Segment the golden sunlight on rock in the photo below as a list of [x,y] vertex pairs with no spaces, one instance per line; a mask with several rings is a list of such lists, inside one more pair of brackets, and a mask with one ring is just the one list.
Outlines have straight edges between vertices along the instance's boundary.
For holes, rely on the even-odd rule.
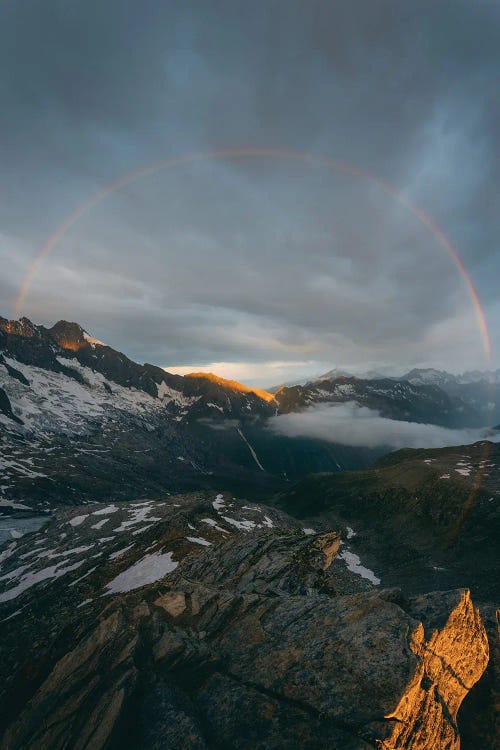
[[489,652],[487,636],[477,608],[472,604],[469,591],[465,591],[442,629],[433,631],[427,640],[421,623],[410,637],[409,646],[418,659],[418,666],[413,678],[395,711],[385,717],[395,721],[393,732],[380,746],[386,750],[459,750],[460,744],[456,720],[458,711],[463,699],[483,674],[488,664]]
[[274,394],[268,392],[264,390],[249,387],[243,384],[233,380],[228,380],[220,377],[212,373],[196,372],[186,374],[186,377],[193,378],[205,379],[238,392],[245,393],[253,393],[268,402],[274,400]]

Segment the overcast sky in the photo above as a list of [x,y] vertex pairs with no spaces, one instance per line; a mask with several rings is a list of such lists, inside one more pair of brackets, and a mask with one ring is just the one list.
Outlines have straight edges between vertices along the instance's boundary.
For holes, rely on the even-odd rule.
[[[489,0],[322,0],[168,2],[160,0],[5,0],[0,4],[0,315],[10,316],[23,279],[35,255],[68,215],[103,186],[148,164],[193,152],[208,153],[218,149],[262,148],[300,151],[351,165],[383,180],[429,215],[445,233],[463,261],[484,307],[493,343],[494,367],[500,366],[499,228],[500,206],[500,4]],[[315,162],[266,156],[227,157],[180,164],[133,181],[96,204],[62,235],[33,281],[19,313],[47,326],[61,318],[80,322],[89,332],[135,359],[167,367],[204,368],[262,386],[291,381],[338,366],[355,369],[437,366],[456,371],[487,365],[474,307],[462,276],[437,237],[404,206],[374,182]]]

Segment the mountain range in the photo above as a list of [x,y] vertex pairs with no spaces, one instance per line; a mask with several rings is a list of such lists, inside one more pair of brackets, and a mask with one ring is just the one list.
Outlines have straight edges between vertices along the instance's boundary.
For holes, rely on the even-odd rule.
[[338,375],[301,386],[283,387],[273,394],[208,374],[173,375],[157,365],[138,363],[92,337],[79,324],[60,321],[51,328],[37,325],[25,318],[14,322],[0,317],[0,415],[2,458],[0,501],[5,507],[24,506],[45,510],[53,504],[73,504],[97,497],[123,498],[132,494],[222,487],[262,497],[311,472],[363,469],[389,450],[390,446],[355,447],[331,440],[286,435],[272,429],[277,417],[326,405],[353,403],[369,408],[387,419],[439,425],[447,428],[478,427],[485,425],[483,404],[452,394],[435,384],[388,379],[366,380]]
[[318,378],[319,381],[334,379],[340,376],[365,380],[377,380],[385,378],[397,381],[407,381],[414,385],[433,385],[440,388],[451,397],[460,399],[471,409],[477,413],[477,419],[484,424],[497,424],[500,419],[500,369],[494,370],[477,370],[469,371],[459,374],[453,374],[446,371],[432,368],[415,368],[399,376],[384,376],[374,371],[369,371],[361,375],[355,376],[344,370],[336,369],[328,372]]
[[[274,394],[200,372],[180,377],[152,364],[138,364],[74,324],[61,320],[52,327],[0,318],[0,545],[1,688],[0,750],[160,750],[213,750],[220,748],[368,750],[372,747],[419,750],[496,748],[499,660],[497,627],[500,446],[487,440],[445,448],[391,450],[391,445],[347,445],[335,439],[335,410],[351,404],[395,426],[432,425],[441,430],[485,427],[498,405],[481,373],[468,383],[435,371],[413,371],[401,378],[360,378],[336,371],[305,384],[280,387]],[[331,423],[332,439],[288,435],[275,425],[326,410]]]

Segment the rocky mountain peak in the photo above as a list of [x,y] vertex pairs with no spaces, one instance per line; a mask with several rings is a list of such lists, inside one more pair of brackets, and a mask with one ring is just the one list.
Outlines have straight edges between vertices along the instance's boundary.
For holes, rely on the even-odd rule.
[[83,348],[98,345],[104,344],[91,336],[77,323],[59,320],[52,328],[48,329],[50,336],[64,349],[73,351],[77,351]]
[[320,381],[325,380],[331,380],[344,378],[355,378],[356,376],[346,370],[339,368],[335,368],[325,373],[320,376],[320,377],[316,379]]
[[0,316],[0,329],[9,335],[15,335],[28,338],[40,335],[40,331],[38,327],[31,322],[27,317],[22,317],[18,320],[10,320]]
[[406,380],[415,384],[435,384],[439,385],[444,383],[456,381],[455,376],[445,371],[438,370],[434,368],[414,368],[401,377],[402,380]]

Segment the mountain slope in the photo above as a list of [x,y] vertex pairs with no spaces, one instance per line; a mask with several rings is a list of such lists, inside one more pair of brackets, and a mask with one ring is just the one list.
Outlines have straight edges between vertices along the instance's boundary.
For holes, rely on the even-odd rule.
[[416,592],[467,584],[482,600],[499,598],[497,545],[500,534],[500,445],[483,442],[474,445],[430,450],[402,450],[383,458],[374,468],[364,471],[311,475],[279,495],[276,501],[277,506],[302,519],[315,528],[333,524],[354,529],[352,543],[355,551],[361,551],[370,566],[386,585],[403,585],[408,590]]
[[243,504],[229,496],[196,494],[133,504],[96,505],[58,513],[47,529],[11,544],[2,563],[1,615],[4,625],[0,648],[1,750],[108,750],[129,747],[138,750],[211,750],[225,748],[366,750],[371,747],[424,750],[437,747],[458,750],[457,713],[466,694],[482,676],[489,660],[485,628],[468,592],[460,590],[407,598],[398,590],[380,590],[350,571],[337,554],[341,541],[337,532],[304,533],[297,522],[280,512]]
[[[483,624],[472,601],[479,600],[493,645],[493,600],[497,596],[496,543],[499,531],[500,446],[486,443],[429,451],[398,450],[367,470],[379,452],[274,434],[268,427],[275,414],[352,400],[396,420],[451,421],[463,418],[463,405],[438,387],[391,380],[374,381],[340,378],[269,394],[209,375],[174,376],[152,365],[139,365],[86,333],[80,326],[62,321],[50,330],[26,320],[0,322],[0,505],[11,515],[0,528],[7,540],[0,553],[1,687],[0,750],[53,750],[57,748],[154,750],[162,746],[206,750],[221,747],[367,749],[374,746],[424,750],[441,745],[458,750],[458,719],[466,736],[487,747],[493,733],[495,659],[476,688],[466,695],[486,667],[487,649]],[[34,510],[53,514],[45,528],[20,538],[46,519],[22,518]],[[275,493],[274,507],[255,505],[233,496],[268,499]],[[456,716],[463,697],[470,713]]]
[[35,325],[25,318],[13,322],[0,317],[0,504],[6,509],[47,511],[57,504],[77,504],[101,498],[119,499],[206,488],[223,488],[263,499],[310,472],[361,469],[368,467],[388,449],[384,448],[352,447],[318,439],[285,436],[269,428],[275,415],[322,405],[354,401],[393,419],[431,422],[450,426],[471,418],[464,405],[435,386],[421,386],[393,380],[372,381],[344,378],[288,388],[272,394],[212,375],[197,373],[182,377],[150,364],[139,364],[91,336],[79,324],[60,321],[51,328]]
[[483,425],[494,425],[500,420],[500,370],[492,371],[477,371],[467,372],[460,375],[453,375],[444,371],[429,369],[414,369],[401,378],[415,385],[433,384],[438,386],[453,399],[459,399],[478,414],[480,420]]
[[62,321],[49,330],[26,320],[0,322],[0,504],[19,511],[24,508],[45,511],[58,504],[75,504],[101,498],[121,499],[161,492],[220,486],[262,497],[309,470],[337,470],[341,464],[351,467],[365,465],[381,452],[356,450],[312,440],[294,440],[275,435],[265,427],[277,408],[272,395],[215,376],[196,374],[185,377],[170,374],[150,364],[140,365],[88,335],[79,325]]
[[332,379],[326,379],[309,383],[304,386],[283,387],[274,394],[280,413],[289,413],[324,404],[337,404],[352,401],[379,412],[381,416],[391,419],[432,424],[453,428],[468,426],[480,426],[484,424],[476,410],[458,398],[451,397],[436,385],[418,384],[388,378],[365,380],[354,377],[337,376]]

